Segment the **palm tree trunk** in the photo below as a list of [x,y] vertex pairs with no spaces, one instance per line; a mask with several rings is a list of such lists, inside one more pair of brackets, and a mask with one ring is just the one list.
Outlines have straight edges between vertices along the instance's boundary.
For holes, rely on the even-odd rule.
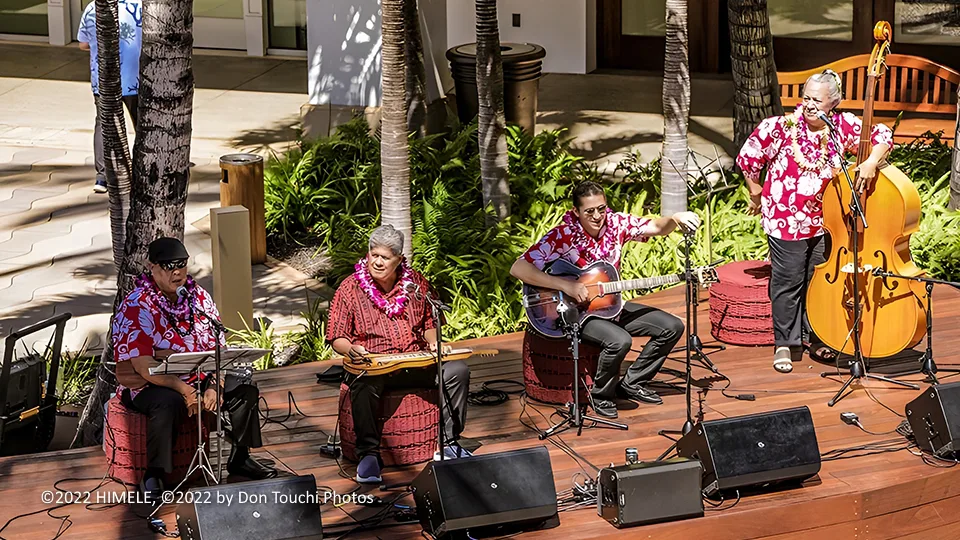
[[783,115],[783,109],[780,97],[766,0],[728,0],[728,14],[734,87],[734,130],[736,147],[740,148],[758,124],[765,118]]
[[957,95],[958,99],[957,121],[955,131],[954,146],[952,156],[952,164],[950,180],[950,187],[949,210],[960,210],[960,147],[960,118],[960,87],[958,87]]
[[404,28],[404,0],[382,0],[382,68],[381,151],[382,191],[381,197],[382,223],[392,225],[404,234],[404,254],[409,258],[412,254],[412,229],[410,207],[410,176],[408,154],[409,131],[407,125]]
[[[132,290],[136,276],[143,272],[149,243],[162,235],[183,239],[185,208],[189,175],[193,89],[192,56],[192,0],[145,0],[143,7],[142,45],[140,70],[138,134],[134,150],[134,174],[131,193],[131,206],[126,225],[124,257],[118,278],[118,289],[113,311]],[[103,406],[116,386],[112,365],[111,336],[109,330],[96,383],[80,420],[80,425],[73,446],[95,444],[103,425]]]
[[497,16],[496,0],[476,0],[476,36],[477,42],[476,63],[477,71],[476,76],[479,106],[478,115],[478,141],[484,206],[489,209],[492,205],[493,214],[487,213],[488,225],[504,219],[510,215],[510,190],[508,182],[508,162],[504,105],[504,94],[503,71]]
[[424,55],[418,7],[417,0],[404,0],[403,5],[404,10],[405,50],[405,65],[407,130],[419,137],[425,136],[426,108],[426,76],[424,62]]
[[116,271],[120,270],[124,252],[125,223],[129,210],[130,187],[132,168],[123,110],[120,67],[118,5],[114,0],[96,0],[96,27],[98,50],[98,66],[99,92],[97,112],[103,140],[104,164],[109,200],[109,211],[112,237],[113,255]]
[[687,135],[690,99],[690,83],[687,22],[687,0],[666,0],[666,33],[664,75],[662,98],[664,121],[664,137],[663,146],[661,214],[666,216],[687,209],[686,176],[688,153]]

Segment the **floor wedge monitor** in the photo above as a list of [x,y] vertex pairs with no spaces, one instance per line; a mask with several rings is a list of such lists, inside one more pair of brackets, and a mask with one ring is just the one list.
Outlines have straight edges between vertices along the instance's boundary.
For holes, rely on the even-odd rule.
[[413,481],[412,486],[418,517],[425,532],[439,538],[455,532],[486,535],[496,531],[516,529],[549,527],[558,524],[557,496],[549,453],[545,447],[540,447],[481,455],[461,459],[430,462]]
[[806,406],[796,408],[701,422],[679,440],[677,448],[679,456],[701,460],[703,467],[702,491],[707,495],[749,486],[757,486],[786,481],[799,481],[818,474],[821,465],[820,454],[810,411]]

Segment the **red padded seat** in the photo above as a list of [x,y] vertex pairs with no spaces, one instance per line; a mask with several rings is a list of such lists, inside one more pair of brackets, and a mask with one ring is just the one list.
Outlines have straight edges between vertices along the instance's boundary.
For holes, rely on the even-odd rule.
[[771,307],[768,290],[771,271],[770,262],[750,260],[729,263],[717,268],[719,282],[711,285],[709,302],[710,308],[711,334],[718,340],[728,344],[756,346],[773,345],[774,341]]
[[[526,393],[529,397],[541,402],[553,404],[563,404],[572,401],[573,361],[569,340],[565,338],[548,338],[528,329],[524,336],[522,351],[524,384]],[[592,385],[601,349],[594,345],[581,341],[579,347],[579,367],[581,374],[580,380]],[[581,383],[580,394],[580,403],[587,403],[586,389]]]
[[[414,464],[431,460],[437,447],[439,414],[437,389],[387,389],[380,402],[380,411],[378,422],[383,426],[380,447],[380,456],[385,466]],[[352,461],[357,461],[356,450],[356,440],[349,389],[346,384],[341,384],[339,403],[339,431],[343,456]]]
[[[109,400],[103,439],[103,448],[108,461],[108,476],[120,482],[130,485],[138,485],[147,467],[146,440],[147,416],[126,407],[116,395]],[[165,478],[165,484],[171,488],[176,485],[183,479],[196,452],[197,446],[197,422],[195,416],[188,416],[180,425],[173,452],[174,471]],[[202,435],[205,441],[209,441],[208,419],[205,414]]]

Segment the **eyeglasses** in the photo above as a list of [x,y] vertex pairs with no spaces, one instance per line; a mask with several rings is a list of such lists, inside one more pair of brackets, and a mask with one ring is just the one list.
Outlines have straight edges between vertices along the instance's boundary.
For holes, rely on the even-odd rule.
[[587,216],[602,215],[606,212],[607,208],[605,204],[594,208],[590,208],[583,210],[583,213],[587,215]]
[[167,261],[158,263],[161,268],[168,271],[172,271],[178,269],[184,269],[187,265],[188,259],[176,259],[178,260]]

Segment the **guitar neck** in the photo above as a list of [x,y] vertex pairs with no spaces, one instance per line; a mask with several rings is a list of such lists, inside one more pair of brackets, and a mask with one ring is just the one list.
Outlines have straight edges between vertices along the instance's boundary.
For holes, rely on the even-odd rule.
[[863,111],[861,135],[857,155],[857,163],[860,163],[869,157],[872,150],[871,140],[874,114],[874,107],[875,93],[877,85],[877,77],[870,73],[867,77],[865,97]]
[[672,275],[626,280],[604,283],[600,283],[603,294],[608,294],[640,289],[647,289],[669,284],[677,283],[681,281],[679,274],[672,274]]

